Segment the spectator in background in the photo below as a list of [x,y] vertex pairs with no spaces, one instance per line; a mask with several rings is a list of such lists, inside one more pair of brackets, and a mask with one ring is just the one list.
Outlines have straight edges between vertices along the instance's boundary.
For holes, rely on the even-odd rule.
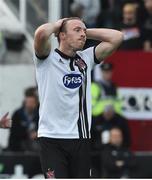
[[4,116],[3,115],[1,119],[0,117],[0,128],[10,128],[12,123],[11,119],[7,117],[9,116],[7,115],[10,113],[6,113]]
[[148,52],[152,52],[152,0],[144,0],[144,4],[147,11],[147,16],[144,23],[143,22],[144,30],[144,41],[145,39],[144,44],[144,50]]
[[109,142],[109,133],[111,128],[116,126],[120,128],[122,130],[123,138],[123,146],[125,147],[129,147],[131,143],[130,134],[130,132],[127,120],[122,116],[116,113],[112,104],[108,104],[110,105],[105,106],[104,111],[102,114],[93,118],[91,131],[92,135],[92,148],[95,149],[101,150],[104,144],[108,144]]
[[104,98],[105,97],[111,97],[116,98],[117,96],[117,88],[115,84],[114,84],[112,80],[113,72],[113,64],[111,63],[106,62],[102,64],[101,64],[100,68],[101,70],[101,74],[102,78],[101,79],[98,83],[100,84],[102,97]]
[[[98,23],[100,26],[98,27],[103,27],[118,28],[119,24],[121,20],[122,9],[124,5],[124,4],[128,3],[132,3],[133,4],[137,7],[141,6],[143,0],[103,0],[101,1],[102,7],[101,5],[102,11],[101,11],[98,19]],[[140,16],[141,18],[141,13]]]
[[131,177],[131,171],[135,168],[136,164],[135,160],[133,155],[129,149],[123,146],[125,140],[124,140],[122,131],[121,129],[117,127],[113,127],[110,131],[110,141],[108,145],[106,146],[105,147],[103,152],[102,153],[103,171],[103,177],[106,178],[127,178]]
[[117,87],[113,81],[112,82],[113,70],[113,64],[111,63],[105,62],[107,63],[103,63],[100,67],[101,71],[101,76],[100,80],[97,81],[92,83],[91,87],[92,101],[92,115],[95,116],[101,115],[103,113],[104,107],[107,103],[108,102],[110,101],[111,102],[112,100],[116,111],[119,113],[121,113],[121,103],[119,99],[118,98]]
[[26,89],[24,93],[26,97],[27,96],[31,96],[32,95],[37,97],[38,99],[38,88],[34,86],[32,87],[30,87]]
[[37,129],[39,116],[38,113],[38,99],[37,97],[30,88],[25,91],[25,97],[24,101],[23,106],[14,112],[12,119],[12,126],[10,134],[8,151],[9,150],[14,151],[33,151],[37,150],[37,145],[34,140],[36,139],[37,135]]
[[142,30],[138,22],[137,17],[137,4],[132,3],[128,3],[123,6],[122,15],[123,16],[122,23],[120,25],[120,29],[124,34],[124,40],[120,48],[120,49],[127,50],[139,50],[143,49],[143,39]]

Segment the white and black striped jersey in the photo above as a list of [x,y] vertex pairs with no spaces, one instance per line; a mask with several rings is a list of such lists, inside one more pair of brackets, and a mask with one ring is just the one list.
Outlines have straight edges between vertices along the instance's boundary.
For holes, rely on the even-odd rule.
[[95,47],[91,47],[82,51],[78,51],[75,57],[70,57],[66,55],[62,52],[57,49],[51,52],[48,57],[41,61],[35,54],[34,59],[36,70],[36,77],[38,88],[40,103],[39,115],[40,117],[39,121],[38,136],[39,137],[60,138],[67,139],[90,138],[91,114],[91,71],[94,65],[98,62],[95,56]]

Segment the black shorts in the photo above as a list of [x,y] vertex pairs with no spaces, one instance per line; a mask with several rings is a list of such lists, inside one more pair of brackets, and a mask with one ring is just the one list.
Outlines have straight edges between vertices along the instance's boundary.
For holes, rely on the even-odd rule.
[[90,176],[90,140],[88,139],[55,139],[42,137],[38,139],[40,146],[40,159],[43,173],[44,173],[45,178],[89,178]]

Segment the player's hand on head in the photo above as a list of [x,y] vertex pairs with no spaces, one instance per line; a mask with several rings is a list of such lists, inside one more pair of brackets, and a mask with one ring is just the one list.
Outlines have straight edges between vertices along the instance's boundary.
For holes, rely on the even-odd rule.
[[54,23],[55,27],[56,30],[54,34],[55,34],[56,38],[58,36],[59,32],[64,20],[68,19],[67,18],[63,18],[61,19],[60,19]]
[[9,113],[7,112],[0,120],[0,127],[3,128],[10,128],[12,125],[12,121],[8,116]]

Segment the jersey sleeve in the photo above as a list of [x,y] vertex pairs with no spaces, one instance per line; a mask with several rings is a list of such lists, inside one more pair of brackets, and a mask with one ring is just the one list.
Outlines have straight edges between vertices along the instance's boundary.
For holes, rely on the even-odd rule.
[[88,48],[83,51],[82,50],[82,55],[85,62],[88,66],[90,66],[91,71],[96,64],[100,64],[100,63],[96,57],[95,52],[95,50],[96,46],[95,46]]
[[47,66],[48,62],[48,59],[51,53],[47,56],[42,58],[39,58],[34,51],[33,55],[33,59],[35,66],[39,66],[43,65],[44,67],[45,63]]

